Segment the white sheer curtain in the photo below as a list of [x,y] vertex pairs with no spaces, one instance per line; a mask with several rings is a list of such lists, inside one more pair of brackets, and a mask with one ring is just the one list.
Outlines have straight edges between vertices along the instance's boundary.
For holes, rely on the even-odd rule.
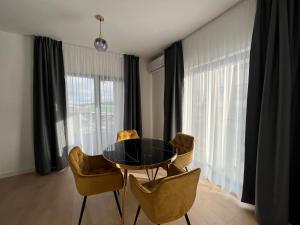
[[184,87],[183,131],[192,135],[195,137],[195,145],[194,166],[200,166],[202,169],[202,175],[223,188],[225,191],[233,192],[240,197],[242,191],[244,160],[244,146],[245,124],[248,79],[249,59],[249,52],[255,12],[255,0],[246,0],[236,6],[218,18],[188,37],[183,41],[184,63],[185,74]]
[[123,87],[123,55],[108,52],[104,53],[100,53],[93,49],[64,44],[63,47],[66,81],[67,103],[67,111],[68,141],[70,145],[74,145],[81,146],[84,152],[91,155],[101,154],[104,148],[115,141],[117,132],[123,128],[123,111],[124,103],[123,99],[124,94]]

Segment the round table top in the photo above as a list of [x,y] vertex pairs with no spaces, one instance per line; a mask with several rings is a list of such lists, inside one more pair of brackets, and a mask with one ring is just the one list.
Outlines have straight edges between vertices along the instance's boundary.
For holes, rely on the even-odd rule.
[[114,143],[106,148],[103,153],[103,157],[107,160],[115,165],[116,167],[124,169],[140,170],[150,168],[155,168],[164,164],[168,164],[175,160],[177,156],[176,148],[169,143],[162,140],[145,138],[140,138],[138,139],[131,139]]

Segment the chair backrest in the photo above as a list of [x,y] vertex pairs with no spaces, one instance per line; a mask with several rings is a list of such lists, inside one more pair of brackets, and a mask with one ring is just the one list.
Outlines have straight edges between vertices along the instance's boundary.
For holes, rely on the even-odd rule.
[[136,139],[140,138],[136,130],[122,130],[124,131],[119,131],[117,134],[117,141],[119,141],[117,142],[122,141],[130,139]]
[[183,154],[188,152],[193,151],[194,147],[194,137],[189,135],[178,132],[173,140],[170,141],[171,144],[175,146],[178,150],[178,155]]
[[201,170],[202,169],[198,168],[189,172],[165,178],[159,184],[157,188],[153,193],[153,207],[151,210],[150,215],[147,215],[149,218],[152,217],[152,222],[161,224],[170,222],[175,220],[185,215],[193,205],[196,196],[197,188],[198,183]]
[[74,147],[70,152],[68,158],[69,164],[74,175],[75,176],[77,176],[83,174],[83,171],[88,171],[89,169],[89,165],[88,156],[84,154],[80,148],[81,147]]

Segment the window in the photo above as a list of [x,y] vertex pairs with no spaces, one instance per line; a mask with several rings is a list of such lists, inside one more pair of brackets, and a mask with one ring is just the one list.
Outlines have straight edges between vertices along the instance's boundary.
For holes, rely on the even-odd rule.
[[227,192],[232,192],[241,197],[242,192],[244,165],[244,150],[247,92],[248,86],[249,52],[253,27],[256,2],[247,0],[229,10],[220,17],[205,26],[192,34],[183,41],[184,67],[185,74],[184,83],[183,126],[183,131],[195,137],[195,144],[194,165],[202,168],[202,176],[209,179],[212,182],[220,186]]
[[185,92],[184,104],[183,131],[194,135],[196,143],[194,159],[194,164],[201,167],[205,176],[216,183],[221,185],[228,191],[235,191],[236,194],[240,195],[242,187],[244,162],[244,144],[245,126],[246,106],[248,82],[249,50],[233,54],[224,58],[218,59],[208,63],[194,67],[185,78],[184,82]]
[[85,153],[92,155],[101,154],[103,149],[114,142],[117,131],[122,130],[123,112],[123,81],[120,79],[113,79],[103,76],[69,75],[66,76],[66,77],[67,104],[68,126],[68,140],[70,145],[78,145],[82,147]]

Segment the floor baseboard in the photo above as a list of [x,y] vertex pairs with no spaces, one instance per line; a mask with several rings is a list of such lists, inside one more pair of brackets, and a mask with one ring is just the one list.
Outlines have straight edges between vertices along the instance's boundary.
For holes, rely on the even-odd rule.
[[4,173],[0,173],[0,179],[10,177],[24,174],[29,173],[31,173],[35,171],[35,169],[34,168],[30,168],[32,169],[28,169],[19,171],[8,172]]

